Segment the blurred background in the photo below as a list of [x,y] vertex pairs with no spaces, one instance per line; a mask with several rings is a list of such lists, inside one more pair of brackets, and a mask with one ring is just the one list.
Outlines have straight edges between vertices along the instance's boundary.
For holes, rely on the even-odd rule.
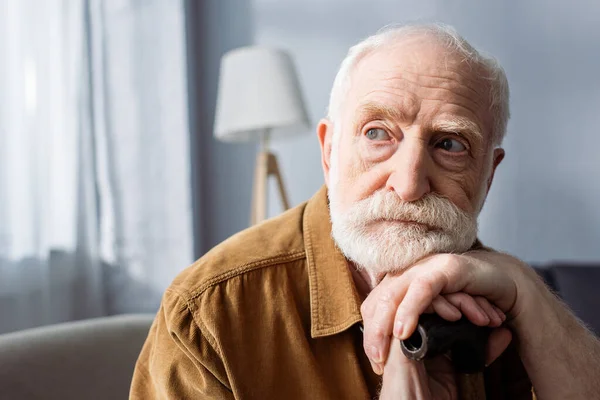
[[[552,261],[591,262],[600,260],[600,153],[596,147],[600,122],[600,5],[594,1],[556,1],[376,0],[0,0],[0,333],[47,324],[114,314],[156,311],[163,291],[179,272],[223,239],[249,226],[254,162],[259,144],[218,142],[213,135],[221,55],[234,48],[258,44],[286,49],[293,58],[311,125],[302,134],[272,142],[292,207],[308,199],[324,184],[314,126],[325,113],[329,92],[338,67],[349,47],[389,23],[437,21],[451,24],[475,46],[497,57],[505,68],[511,85],[512,117],[504,146],[507,154],[497,173],[479,224],[482,242],[538,265]],[[273,216],[283,211],[273,182],[268,188],[268,216]]]

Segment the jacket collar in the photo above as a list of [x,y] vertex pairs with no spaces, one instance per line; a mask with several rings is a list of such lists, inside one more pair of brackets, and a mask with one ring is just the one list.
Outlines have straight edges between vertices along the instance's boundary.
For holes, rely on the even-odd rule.
[[311,334],[313,338],[322,337],[336,334],[345,330],[362,319],[360,312],[360,300],[347,261],[335,244],[331,234],[331,226],[326,185],[324,186],[308,201],[303,218],[303,231],[309,278],[311,321]]

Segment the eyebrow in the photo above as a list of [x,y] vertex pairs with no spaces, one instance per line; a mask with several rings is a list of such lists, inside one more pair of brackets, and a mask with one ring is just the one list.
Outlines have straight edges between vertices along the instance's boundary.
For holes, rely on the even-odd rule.
[[466,136],[472,137],[483,141],[483,134],[478,124],[471,120],[467,118],[458,116],[453,116],[450,118],[437,120],[432,123],[432,130],[446,131],[453,132],[461,135]]
[[362,104],[359,108],[359,112],[355,122],[359,123],[368,120],[382,119],[384,120],[401,121],[405,119],[405,115],[397,108],[382,104],[370,102]]

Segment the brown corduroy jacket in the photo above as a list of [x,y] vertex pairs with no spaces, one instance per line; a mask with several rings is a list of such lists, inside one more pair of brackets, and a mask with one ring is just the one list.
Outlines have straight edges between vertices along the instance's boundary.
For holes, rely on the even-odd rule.
[[[332,240],[326,189],[322,188],[310,201],[264,223],[239,233],[216,247],[178,276],[164,294],[162,303],[136,365],[130,395],[131,399],[366,399],[376,398],[382,379],[373,373],[362,347],[360,301],[347,262]],[[531,385],[514,348],[510,348],[485,371],[487,399],[531,399]]]

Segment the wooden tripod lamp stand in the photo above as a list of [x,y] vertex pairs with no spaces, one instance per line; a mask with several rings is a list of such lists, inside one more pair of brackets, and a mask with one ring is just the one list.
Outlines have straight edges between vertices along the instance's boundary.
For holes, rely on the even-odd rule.
[[267,186],[269,177],[273,176],[275,178],[278,190],[282,203],[283,209],[287,211],[290,207],[282,176],[280,172],[276,156],[268,150],[268,146],[269,136],[270,134],[267,130],[263,144],[263,149],[257,155],[253,187],[251,215],[251,225],[256,224],[266,219],[267,203]]
[[267,201],[268,177],[274,176],[284,210],[290,207],[276,156],[268,150],[271,138],[291,135],[305,131],[309,124],[294,64],[289,54],[282,50],[257,46],[237,48],[225,54],[221,61],[221,66],[214,133],[217,139],[228,142],[261,141],[261,150],[257,155],[253,188],[251,215],[251,224],[259,223],[267,218]]

